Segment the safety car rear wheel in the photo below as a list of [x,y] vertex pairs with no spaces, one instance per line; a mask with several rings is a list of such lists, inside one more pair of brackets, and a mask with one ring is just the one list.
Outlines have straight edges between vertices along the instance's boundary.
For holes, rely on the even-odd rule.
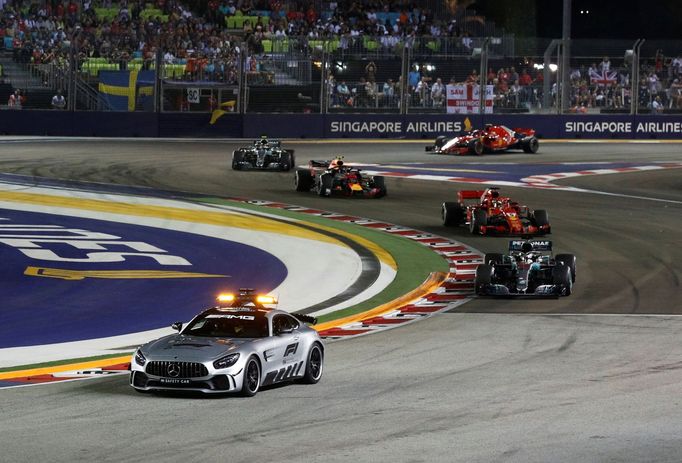
[[539,146],[539,140],[535,136],[531,136],[525,138],[521,140],[521,146],[524,152],[533,154],[538,152]]
[[571,272],[571,279],[574,283],[576,279],[576,256],[572,254],[557,254],[555,257],[555,261],[564,265],[568,266]]
[[303,169],[298,169],[295,173],[294,184],[295,182],[295,187],[296,191],[308,191],[311,189],[313,182],[313,178],[309,170]]
[[248,360],[244,369],[244,374],[241,394],[246,397],[251,397],[257,394],[260,387],[261,369],[258,360],[252,356]]
[[323,371],[324,355],[323,351],[319,343],[315,342],[310,349],[307,356],[305,373],[302,382],[309,384],[315,384],[321,379]]
[[472,214],[470,224],[470,232],[473,234],[483,234],[482,227],[487,226],[487,212],[482,209],[475,209]]
[[441,215],[442,221],[444,226],[455,226],[459,225],[464,222],[465,218],[465,209],[460,203],[454,202],[443,202],[441,209]]
[[485,288],[492,283],[493,267],[488,264],[482,264],[477,266],[475,276],[474,282],[475,292],[478,295],[486,295]]

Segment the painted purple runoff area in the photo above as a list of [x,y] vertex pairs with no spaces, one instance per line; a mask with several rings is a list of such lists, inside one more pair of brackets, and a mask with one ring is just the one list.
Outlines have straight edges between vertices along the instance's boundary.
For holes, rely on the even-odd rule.
[[[183,257],[193,265],[162,265],[152,258],[137,256],[129,257],[123,262],[100,263],[62,262],[32,259],[13,247],[0,242],[0,293],[2,297],[0,308],[0,348],[50,344],[119,335],[165,327],[176,321],[187,321],[202,309],[212,305],[220,291],[251,287],[267,292],[279,285],[287,277],[287,268],[278,258],[254,247],[235,242],[193,234],[144,226],[47,214],[0,209],[0,224],[55,225],[117,235],[123,241],[141,241],[165,250],[167,254]],[[221,278],[145,279],[119,279],[87,278],[80,280],[69,280],[23,275],[28,266],[84,271],[141,270],[195,272],[228,276]],[[88,251],[80,250],[63,243],[43,243],[43,247],[64,257],[83,258]],[[130,248],[119,245],[106,245],[109,251],[136,252]],[[0,231],[0,235],[46,234],[30,232]]]
[[[393,172],[412,175],[427,175],[448,178],[462,177],[467,179],[517,182],[526,177],[532,176],[585,171],[590,170],[628,168],[649,165],[653,163],[630,162],[567,163],[535,163],[529,164],[501,163],[469,163],[461,165],[461,171],[457,171],[457,166],[450,164],[415,163],[405,164],[393,163],[390,168],[382,165],[374,165],[363,167],[367,170],[386,172]],[[480,172],[470,172],[475,169]],[[448,155],[433,155],[437,156],[450,156]],[[502,154],[494,156],[505,156]],[[448,169],[446,171],[437,169]]]

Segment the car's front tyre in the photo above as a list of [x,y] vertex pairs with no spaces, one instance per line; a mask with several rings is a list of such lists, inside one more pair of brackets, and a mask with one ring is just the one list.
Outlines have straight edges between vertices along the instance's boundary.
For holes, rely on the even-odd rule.
[[261,370],[258,360],[254,357],[250,357],[248,360],[244,369],[242,389],[241,390],[241,395],[245,397],[251,397],[256,395],[260,388]]
[[322,348],[319,343],[315,342],[311,347],[308,353],[305,372],[302,382],[309,384],[315,384],[321,379],[323,371],[324,355]]

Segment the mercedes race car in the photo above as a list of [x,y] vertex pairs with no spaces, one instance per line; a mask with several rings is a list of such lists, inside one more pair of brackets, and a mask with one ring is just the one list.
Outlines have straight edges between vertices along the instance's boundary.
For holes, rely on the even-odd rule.
[[150,342],[138,348],[131,359],[130,385],[140,392],[164,390],[180,391],[197,391],[205,393],[239,393],[244,396],[254,396],[262,386],[292,381],[314,384],[321,379],[323,370],[324,348],[320,337],[316,331],[304,323],[316,324],[316,318],[306,315],[294,314],[268,307],[276,302],[272,296],[260,296],[250,289],[241,289],[239,294],[219,295],[217,306],[201,312],[184,327],[179,321],[172,326],[179,332]]
[[552,257],[552,241],[536,241],[512,240],[509,244],[509,254],[505,255],[497,253],[485,254],[484,264],[478,265],[475,276],[475,291],[478,296],[545,296],[550,297],[567,296],[571,294],[576,275],[576,256],[572,254],[558,254]]
[[443,136],[437,137],[433,145],[426,146],[424,150],[438,154],[450,154],[461,155],[468,154],[481,155],[485,153],[492,153],[516,149],[521,149],[527,153],[537,153],[539,145],[534,129],[520,128],[511,129],[505,126],[486,124],[483,130],[474,130],[458,137],[450,138]]
[[513,201],[508,197],[500,196],[498,187],[492,187],[485,190],[464,190],[458,192],[458,202],[444,202],[441,209],[442,221],[445,226],[457,226],[467,224],[471,233],[484,235],[491,234],[520,235],[543,235],[552,233],[547,211],[543,210],[532,210]]
[[232,169],[237,170],[249,169],[270,170],[289,171],[295,164],[294,150],[282,149],[280,140],[270,140],[264,136],[260,140],[255,140],[251,146],[240,148],[234,151],[232,157]]
[[383,176],[375,176],[367,175],[358,168],[345,165],[342,159],[338,158],[330,161],[311,160],[307,169],[297,169],[295,173],[295,185],[296,191],[313,191],[324,198],[336,194],[351,197],[356,196],[374,198],[379,198],[386,196],[387,192]]

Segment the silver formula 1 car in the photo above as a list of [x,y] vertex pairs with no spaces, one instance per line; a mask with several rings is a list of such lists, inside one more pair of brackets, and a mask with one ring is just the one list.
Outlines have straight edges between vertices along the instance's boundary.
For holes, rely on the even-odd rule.
[[509,244],[509,254],[491,253],[485,254],[484,264],[477,265],[475,277],[475,291],[478,296],[541,296],[550,297],[567,296],[571,294],[576,275],[576,256],[572,254],[562,254],[552,255],[552,242],[545,240],[512,240]]
[[251,146],[243,147],[233,152],[232,159],[232,169],[237,170],[251,169],[289,171],[295,164],[294,150],[282,149],[280,140],[270,140],[264,136],[259,140],[255,140]]
[[204,311],[195,317],[183,328],[182,323],[172,324],[180,333],[163,337],[143,345],[136,350],[131,360],[130,385],[138,391],[170,390],[197,391],[207,393],[237,392],[244,396],[254,396],[262,386],[296,380],[310,384],[317,383],[322,378],[324,353],[324,347],[318,333],[304,323],[316,324],[316,319],[310,316],[290,313],[266,307],[276,302],[272,296],[259,296],[249,289],[243,289],[236,295],[221,295],[217,306]]

